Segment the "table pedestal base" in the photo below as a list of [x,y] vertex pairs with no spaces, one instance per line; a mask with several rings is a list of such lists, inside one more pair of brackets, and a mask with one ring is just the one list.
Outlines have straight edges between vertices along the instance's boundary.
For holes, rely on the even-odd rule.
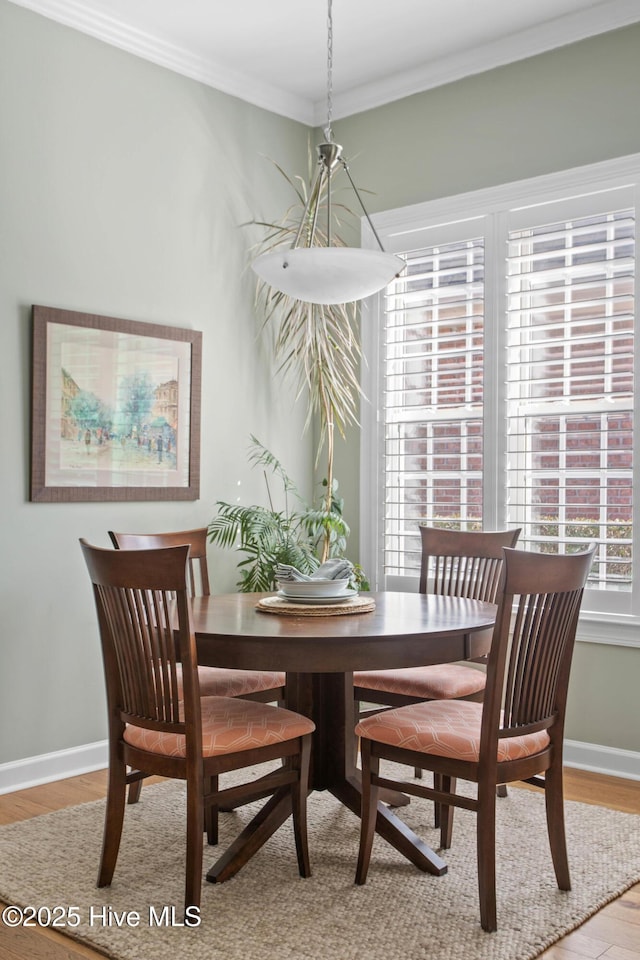
[[[222,883],[234,876],[292,814],[291,799],[287,788],[280,788],[245,828],[208,872],[206,878],[209,882]],[[436,876],[447,874],[447,864],[383,804],[379,802],[376,826],[376,831],[419,869]],[[352,779],[330,788],[330,793],[359,817],[361,809],[361,795],[358,780]]]
[[[316,724],[311,758],[310,790],[326,790],[359,817],[361,813],[361,791],[359,773],[355,764],[357,744],[353,731],[355,723],[352,673],[309,674],[287,674],[286,700],[289,708],[312,718]],[[224,882],[234,876],[292,814],[291,799],[287,788],[279,788],[208,872],[206,879],[210,882]],[[375,831],[421,870],[440,877],[447,872],[447,864],[380,801]],[[382,798],[397,807],[409,801],[405,795],[389,791]],[[260,781],[256,781],[256,796],[259,796]],[[263,779],[267,788],[269,775]]]

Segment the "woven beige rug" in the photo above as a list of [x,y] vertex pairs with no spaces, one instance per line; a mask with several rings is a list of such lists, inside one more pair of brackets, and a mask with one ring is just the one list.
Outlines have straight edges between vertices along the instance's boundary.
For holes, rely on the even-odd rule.
[[[141,803],[126,810],[123,842],[112,888],[98,891],[95,882],[102,831],[103,801],[93,802],[0,828],[0,898],[22,906],[75,907],[82,921],[73,935],[118,960],[362,960],[528,960],[587,918],[594,911],[640,879],[640,817],[567,802],[566,813],[573,891],[562,894],[556,887],[546,839],[544,801],[538,793],[512,788],[498,803],[498,933],[486,934],[480,929],[477,897],[474,816],[466,811],[456,811],[453,848],[445,853],[450,872],[440,879],[419,872],[381,839],[376,838],[368,884],[357,888],[353,882],[357,854],[359,820],[327,794],[314,794],[308,806],[313,877],[305,880],[298,878],[292,834],[286,823],[234,879],[220,886],[203,883],[202,923],[196,930],[162,925],[171,913],[162,909],[176,904],[179,919],[183,893],[184,822],[183,785],[165,783],[143,787]],[[401,811],[404,819],[432,845],[436,843],[431,804],[415,800]],[[222,815],[221,846],[230,840],[257,805]],[[107,925],[108,909],[140,913],[139,927]],[[215,850],[208,848],[205,867],[215,860]]]

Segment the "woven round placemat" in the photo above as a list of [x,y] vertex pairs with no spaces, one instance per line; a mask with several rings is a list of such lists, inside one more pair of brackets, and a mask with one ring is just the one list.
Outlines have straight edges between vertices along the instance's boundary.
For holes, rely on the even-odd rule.
[[257,602],[256,607],[260,612],[297,616],[330,616],[369,612],[375,610],[375,601],[371,598],[358,595],[344,602],[310,605],[291,602],[283,598],[275,596],[262,598]]

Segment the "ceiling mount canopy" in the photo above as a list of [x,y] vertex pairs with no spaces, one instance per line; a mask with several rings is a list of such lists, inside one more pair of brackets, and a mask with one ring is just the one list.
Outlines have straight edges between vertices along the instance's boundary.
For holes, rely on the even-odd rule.
[[[346,161],[342,154],[342,146],[334,142],[331,129],[332,115],[332,85],[333,43],[332,0],[328,0],[327,89],[327,124],[324,130],[326,141],[318,145],[318,169],[292,246],[267,252],[258,257],[251,265],[258,276],[272,287],[288,296],[304,301],[321,304],[335,304],[356,301],[379,291],[401,272],[405,265],[399,257],[385,252],[381,241],[352,178]],[[337,168],[344,171],[378,245],[378,251],[332,244],[332,179]],[[318,224],[320,206],[326,204],[326,230],[323,236]]]

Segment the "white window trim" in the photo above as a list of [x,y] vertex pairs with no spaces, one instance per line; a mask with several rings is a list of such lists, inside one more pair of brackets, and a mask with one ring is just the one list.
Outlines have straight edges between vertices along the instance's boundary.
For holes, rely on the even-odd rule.
[[[405,251],[410,247],[420,248],[426,244],[429,231],[441,224],[482,219],[488,211],[506,213],[539,205],[543,194],[546,203],[565,200],[568,190],[574,197],[579,190],[582,195],[640,185],[640,153],[624,157],[382,212],[371,217],[387,252]],[[375,509],[382,459],[379,455],[382,425],[378,419],[374,425],[371,406],[367,398],[379,397],[380,375],[379,341],[375,333],[382,310],[382,295],[378,294],[361,303],[362,389],[360,448],[360,561],[368,573],[374,589],[379,588],[380,578],[379,562],[380,522],[379,511]],[[578,635],[579,641],[640,648],[640,616],[596,613],[582,614]],[[488,385],[484,406],[496,414],[502,402],[502,384]],[[505,454],[505,445],[501,439],[490,452],[484,469],[497,472],[500,460]],[[497,353],[504,349],[502,329],[497,334],[488,327],[485,332],[488,339],[484,349]],[[635,369],[634,423],[640,425],[640,362]],[[361,223],[362,247],[376,249],[377,242],[364,216]],[[418,578],[389,578],[388,589],[416,589]],[[498,522],[497,503],[485,505],[485,521],[488,526]],[[640,470],[636,469],[634,504],[640,504]],[[494,277],[495,297],[504,292],[504,278]],[[635,543],[640,545],[640,508],[635,515]],[[640,196],[636,195],[635,209],[640,212]],[[636,562],[640,564],[640,549],[635,549]],[[487,315],[492,315],[491,304],[486,303]]]

